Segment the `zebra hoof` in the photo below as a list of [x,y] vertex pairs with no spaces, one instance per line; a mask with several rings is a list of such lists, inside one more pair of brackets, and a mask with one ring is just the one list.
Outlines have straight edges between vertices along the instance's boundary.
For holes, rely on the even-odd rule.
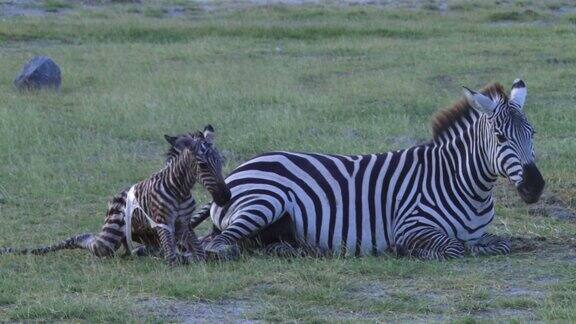
[[283,258],[288,258],[301,257],[305,255],[303,251],[285,243],[275,243],[277,244],[272,244],[265,247],[264,252],[266,255]]
[[206,248],[205,250],[209,258],[209,259],[213,259],[221,261],[233,261],[238,259],[240,255],[240,251],[237,245],[227,245],[214,249],[210,248]]
[[140,246],[132,250],[131,254],[136,256],[139,257],[144,257],[150,255],[149,251],[147,250],[146,246]]
[[192,261],[193,256],[191,254],[187,253],[186,254],[182,254],[178,255],[177,259],[178,263],[179,264],[183,265],[187,265],[191,263]]

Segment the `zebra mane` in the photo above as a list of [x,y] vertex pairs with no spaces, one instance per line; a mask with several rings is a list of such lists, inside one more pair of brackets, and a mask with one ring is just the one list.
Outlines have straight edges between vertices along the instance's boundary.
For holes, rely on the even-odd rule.
[[[433,139],[437,139],[442,134],[453,125],[470,114],[474,109],[467,102],[466,98],[462,98],[451,106],[451,107],[439,110],[432,116],[431,127]],[[480,90],[481,93],[490,97],[493,99],[499,98],[508,101],[508,96],[504,90],[503,86],[499,83],[490,83]]]

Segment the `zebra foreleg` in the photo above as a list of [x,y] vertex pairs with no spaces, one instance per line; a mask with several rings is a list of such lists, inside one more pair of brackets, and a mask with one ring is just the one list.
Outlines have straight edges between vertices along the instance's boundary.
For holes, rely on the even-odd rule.
[[167,227],[163,226],[159,226],[155,229],[157,233],[160,240],[163,256],[166,261],[169,265],[175,265],[179,261],[183,261],[183,263],[186,263],[186,260],[178,260],[178,255],[176,251],[176,245],[174,236],[172,232]]
[[199,225],[206,219],[210,216],[210,209],[212,205],[212,203],[208,203],[206,204],[205,204],[197,211],[191,216],[188,222],[188,227],[189,225],[190,230],[193,230]]
[[267,245],[260,249],[264,254],[277,257],[286,258],[302,257],[307,255],[305,250],[294,246],[286,242],[278,242],[272,243]]
[[181,252],[185,254],[189,254],[191,258],[195,261],[204,261],[206,257],[204,249],[202,245],[196,235],[194,231],[190,229],[187,222],[182,222],[176,221],[176,240],[177,244],[180,248]]
[[158,248],[143,244],[135,248],[131,251],[130,255],[134,255],[138,257],[148,257],[146,256],[159,257],[161,254],[161,250],[160,252]]
[[409,233],[404,237],[397,238],[397,254],[405,256],[409,256],[424,260],[444,260],[458,258],[462,258],[466,251],[464,243],[455,238],[451,238],[439,229],[427,226],[411,228]]
[[472,256],[493,255],[505,255],[509,254],[511,249],[509,240],[503,237],[488,233],[485,233],[481,238],[474,242],[468,243],[468,248]]

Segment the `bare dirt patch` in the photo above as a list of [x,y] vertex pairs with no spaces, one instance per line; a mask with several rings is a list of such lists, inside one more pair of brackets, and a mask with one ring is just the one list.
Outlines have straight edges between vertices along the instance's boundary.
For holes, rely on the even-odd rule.
[[548,238],[540,236],[530,237],[524,237],[514,236],[509,238],[511,243],[511,252],[514,253],[530,252],[535,251],[568,251],[572,250],[576,248],[576,238],[570,237],[560,237]]
[[527,208],[528,214],[532,216],[547,217],[563,221],[567,221],[576,222],[576,212],[566,203],[562,199],[559,195],[553,192],[545,191],[538,202],[534,204],[526,206],[519,197],[515,187],[506,181],[502,180],[496,185],[494,192],[494,196],[497,203],[507,208]]
[[36,7],[37,2],[30,0],[16,0],[12,1],[4,1],[0,2],[0,16],[14,17],[15,16],[26,16],[37,17],[46,15],[47,11],[41,8]]
[[511,248],[511,252],[514,253],[527,252],[531,252],[539,249],[543,247],[546,243],[547,239],[544,237],[534,237],[530,238],[514,236],[515,237],[510,237]]
[[176,321],[186,323],[200,323],[223,322],[246,323],[255,322],[248,318],[248,314],[258,311],[259,307],[255,302],[240,300],[227,300],[214,302],[196,301],[198,302],[189,301],[166,299],[162,299],[154,297],[143,297],[136,301],[139,306],[145,312],[164,321]]
[[557,195],[550,193],[545,193],[542,197],[539,202],[533,205],[528,208],[528,213],[533,216],[540,216],[553,218],[559,220],[568,221],[572,221],[576,222],[576,212],[570,209]]

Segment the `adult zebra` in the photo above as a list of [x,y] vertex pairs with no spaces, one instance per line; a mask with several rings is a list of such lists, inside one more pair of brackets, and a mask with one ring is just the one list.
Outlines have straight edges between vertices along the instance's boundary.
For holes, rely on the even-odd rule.
[[394,152],[355,156],[284,152],[267,153],[251,159],[234,170],[226,181],[232,193],[231,201],[223,207],[213,205],[210,210],[212,221],[220,232],[207,243],[206,250],[225,258],[238,252],[234,245],[240,240],[260,235],[280,237],[276,223],[290,224],[298,242],[325,252],[331,251],[337,254],[377,255],[389,250],[423,259],[442,259],[462,257],[468,250],[474,254],[508,254],[511,248],[505,239],[485,232],[494,217],[492,192],[498,176],[506,177],[514,184],[521,198],[527,203],[535,203],[544,189],[544,181],[534,162],[533,139],[534,131],[522,111],[527,91],[523,80],[515,80],[509,98],[500,84],[490,84],[478,93],[465,88],[465,97],[450,108],[438,112],[433,120],[433,138],[429,143]]

